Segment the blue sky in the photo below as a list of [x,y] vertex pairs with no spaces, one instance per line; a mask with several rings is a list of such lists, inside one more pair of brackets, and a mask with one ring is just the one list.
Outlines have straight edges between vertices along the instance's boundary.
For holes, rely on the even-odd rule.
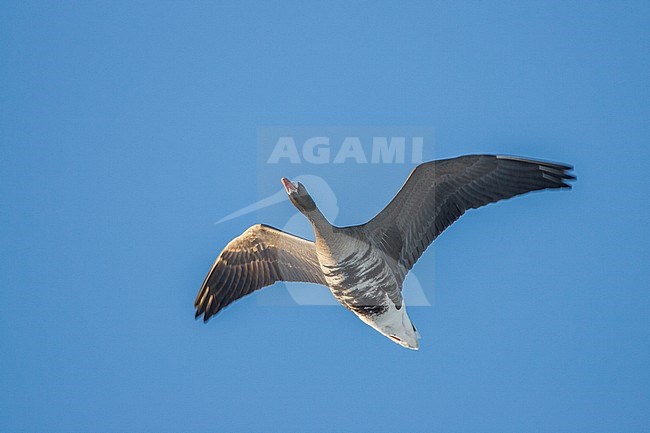
[[[650,8],[648,2],[282,2],[65,2],[5,2],[0,10],[0,288],[0,431],[498,431],[644,431],[650,424],[650,296],[647,162],[650,158]],[[281,226],[295,211],[289,202],[216,225],[214,221],[280,188],[275,168],[258,164],[271,150],[257,135],[262,127],[277,125],[363,126],[420,125],[435,129],[435,139],[425,142],[425,160],[471,153],[505,153],[572,163],[580,179],[572,191],[530,195],[468,213],[439,238],[414,269],[433,307],[410,307],[410,316],[423,336],[419,353],[405,350],[373,331],[340,306],[264,305],[256,294],[233,305],[207,325],[193,319],[192,301],[212,261],[226,243],[256,221]],[[317,167],[337,195],[339,224],[363,223],[386,204],[414,165],[407,163],[370,167],[348,162]],[[315,167],[285,165],[288,177],[307,173]],[[287,290],[280,285],[265,290],[280,297]]]

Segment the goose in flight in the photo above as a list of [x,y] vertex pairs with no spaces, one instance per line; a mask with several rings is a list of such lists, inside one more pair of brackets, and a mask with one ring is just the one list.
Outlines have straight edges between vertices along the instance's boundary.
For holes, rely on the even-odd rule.
[[263,224],[254,225],[230,242],[219,255],[207,275],[195,299],[196,318],[202,317],[206,321],[233,302],[255,291],[278,281],[315,283],[327,286],[339,302],[380,333],[406,348],[417,350],[419,336],[407,313],[401,292],[406,275],[426,249],[442,232],[468,210],[537,190],[571,188],[568,182],[576,178],[570,172],[572,166],[503,155],[470,155],[424,163],[413,170],[398,193],[382,211],[365,224],[346,227],[332,226],[323,215],[303,185],[281,178],[291,203],[311,221],[316,241],[312,242]]

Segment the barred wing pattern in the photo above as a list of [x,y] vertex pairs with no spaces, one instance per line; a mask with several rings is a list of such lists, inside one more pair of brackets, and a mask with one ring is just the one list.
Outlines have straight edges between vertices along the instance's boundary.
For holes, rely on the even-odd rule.
[[571,166],[522,158],[497,155],[469,155],[456,158],[428,162],[420,165],[413,170],[400,190],[390,203],[376,216],[364,225],[369,236],[400,264],[402,268],[402,279],[434,239],[461,216],[465,211],[536,190],[572,187],[566,182],[576,178],[568,172]]
[[326,284],[318,260],[314,243],[266,225],[258,224],[248,229],[241,235],[230,242],[219,255],[206,277],[194,303],[196,309],[195,318],[202,316],[205,322],[229,304],[255,291],[279,281]]

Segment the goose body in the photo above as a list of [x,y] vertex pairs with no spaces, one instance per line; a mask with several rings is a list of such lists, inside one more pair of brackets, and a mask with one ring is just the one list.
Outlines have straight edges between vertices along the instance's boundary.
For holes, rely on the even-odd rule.
[[332,232],[317,235],[316,247],[320,265],[327,284],[333,295],[341,304],[354,313],[363,321],[381,333],[408,348],[418,349],[416,331],[403,307],[400,283],[391,269],[389,257],[380,249],[371,244],[366,233],[360,227],[349,227],[347,228],[333,228]]
[[515,157],[488,155],[471,155],[425,163],[414,169],[399,192],[383,210],[365,225],[337,227],[330,224],[320,211],[303,185],[283,178],[282,182],[291,201],[311,222],[316,240],[312,242],[266,225],[255,225],[229,243],[219,255],[207,275],[195,300],[196,316],[207,320],[233,301],[277,281],[298,281],[326,285],[340,303],[377,331],[406,348],[417,350],[419,336],[408,316],[401,292],[406,275],[431,242],[466,211],[531,191],[546,189],[569,188],[574,176],[568,173],[571,166]]

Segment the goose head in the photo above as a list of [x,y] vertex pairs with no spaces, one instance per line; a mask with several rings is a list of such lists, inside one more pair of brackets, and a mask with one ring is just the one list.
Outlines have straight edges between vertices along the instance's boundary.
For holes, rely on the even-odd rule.
[[304,186],[299,182],[293,182],[288,179],[283,177],[281,180],[284,187],[293,205],[303,214],[308,214],[316,209],[316,205]]

